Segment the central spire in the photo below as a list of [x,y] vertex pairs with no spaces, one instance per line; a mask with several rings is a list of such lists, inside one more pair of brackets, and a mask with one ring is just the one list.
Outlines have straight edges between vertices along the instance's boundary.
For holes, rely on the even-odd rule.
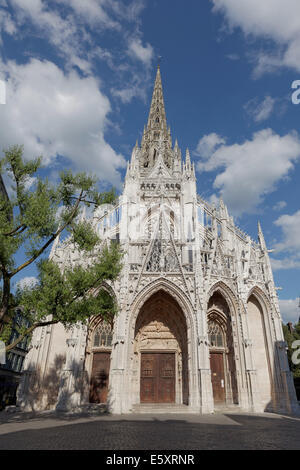
[[148,120],[147,131],[154,129],[161,129],[167,136],[167,126],[165,109],[163,95],[162,83],[161,79],[160,66],[158,65],[152,98]]
[[162,83],[160,70],[160,66],[158,65],[152,97],[147,126],[144,130],[141,146],[143,157],[143,168],[149,168],[153,167],[158,155],[158,148],[160,146],[165,164],[170,168],[172,165],[172,142],[170,130],[167,126],[166,116],[163,95]]

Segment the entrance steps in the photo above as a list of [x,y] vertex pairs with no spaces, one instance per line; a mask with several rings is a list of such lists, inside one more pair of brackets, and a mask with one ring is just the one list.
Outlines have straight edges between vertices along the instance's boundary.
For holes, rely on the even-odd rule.
[[180,404],[168,403],[164,403],[152,404],[144,403],[142,404],[137,404],[132,406],[131,413],[142,414],[146,413],[157,414],[170,414],[168,413],[177,414],[186,414],[191,413],[195,414],[195,413],[199,414],[199,410],[186,405]]

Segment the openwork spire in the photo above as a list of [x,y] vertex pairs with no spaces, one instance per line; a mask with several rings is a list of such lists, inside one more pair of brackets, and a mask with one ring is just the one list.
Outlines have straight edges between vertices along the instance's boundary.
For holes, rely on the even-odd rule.
[[156,76],[148,120],[147,126],[144,130],[141,144],[142,152],[142,164],[143,168],[148,169],[154,166],[158,156],[159,146],[162,152],[164,162],[168,168],[172,168],[173,164],[172,144],[171,133],[167,126],[166,116],[163,95],[160,67],[158,65]]
[[163,95],[162,83],[161,78],[160,68],[158,65],[157,71],[153,93],[152,98],[147,127],[147,131],[160,129],[167,138],[168,133],[167,132],[167,126],[165,109]]

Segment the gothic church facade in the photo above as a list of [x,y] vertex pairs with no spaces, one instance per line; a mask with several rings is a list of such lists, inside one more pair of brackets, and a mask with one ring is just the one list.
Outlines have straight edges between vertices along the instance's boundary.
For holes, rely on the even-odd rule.
[[[68,331],[61,325],[50,325],[35,331],[30,351],[27,356],[22,384],[19,391],[19,403],[26,409],[74,409],[103,402],[113,414],[152,410],[203,413],[210,413],[221,407],[254,412],[266,411],[292,412],[298,409],[292,378],[288,365],[276,290],[265,240],[259,224],[257,243],[236,227],[221,199],[217,209],[197,196],[195,169],[187,149],[184,161],[177,140],[173,147],[170,130],[167,126],[160,70],[158,66],[148,121],[141,142],[134,147],[127,170],[123,193],[116,206],[100,208],[93,218],[94,225],[104,242],[119,241],[125,253],[123,270],[117,281],[105,286],[117,302],[118,312],[112,325],[102,322],[96,311],[88,326],[79,325]],[[51,256],[61,267],[83,262],[68,239],[53,245]]]

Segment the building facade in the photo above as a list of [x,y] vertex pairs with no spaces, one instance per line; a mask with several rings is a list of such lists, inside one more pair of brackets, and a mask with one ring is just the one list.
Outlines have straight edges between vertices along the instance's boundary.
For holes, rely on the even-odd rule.
[[[125,253],[123,270],[117,281],[104,286],[117,301],[118,313],[112,326],[102,322],[96,311],[88,326],[80,325],[66,331],[61,324],[36,329],[26,361],[23,382],[19,392],[19,402],[25,408],[48,409],[68,409],[81,407],[90,403],[106,403],[112,413],[127,413],[157,406],[164,411],[174,409],[197,413],[210,413],[220,407],[248,411],[296,412],[298,408],[292,377],[289,370],[278,302],[268,252],[260,225],[257,243],[237,227],[221,199],[217,208],[207,203],[197,195],[195,169],[187,149],[184,160],[177,142],[173,146],[170,130],[167,126],[160,71],[158,67],[147,125],[140,144],[136,142],[127,170],[123,193],[116,206],[100,208],[93,216],[93,222],[104,243],[120,242]],[[69,240],[56,241],[50,256],[62,267],[89,261],[81,259]]]
[[[3,362],[0,353],[0,410],[5,408],[5,406],[14,405],[16,404],[17,389],[21,380],[24,363],[29,345],[29,339],[26,337],[14,348],[4,355]],[[10,338],[8,344],[13,343],[18,338],[19,334],[18,330],[22,327],[29,327],[29,323],[23,318],[21,309],[16,309],[12,324],[12,328]]]

